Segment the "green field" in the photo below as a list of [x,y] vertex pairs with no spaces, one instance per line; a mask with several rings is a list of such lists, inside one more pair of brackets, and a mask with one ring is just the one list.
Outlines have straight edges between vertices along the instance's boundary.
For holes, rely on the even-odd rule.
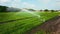
[[[0,34],[25,34],[25,32],[26,32],[33,28],[38,26],[39,25],[40,25],[47,20],[48,20],[58,15],[60,13],[56,12],[34,12],[35,14],[40,15],[40,17],[33,15],[27,12],[2,12],[1,14],[0,12]],[[4,22],[3,25],[1,22]],[[41,32],[39,31],[36,33],[39,34],[38,32]],[[11,21],[12,20],[14,21]]]

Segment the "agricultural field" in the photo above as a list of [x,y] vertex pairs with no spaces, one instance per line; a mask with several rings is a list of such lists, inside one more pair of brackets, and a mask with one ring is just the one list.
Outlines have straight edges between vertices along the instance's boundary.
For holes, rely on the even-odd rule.
[[[35,12],[32,14],[27,12],[0,12],[0,34],[25,34],[32,29],[40,25],[46,21],[50,19],[59,15],[59,12]],[[41,34],[39,32],[41,31],[39,31],[34,34]],[[33,14],[37,14],[35,15],[34,15]],[[37,15],[38,15],[39,16],[35,16]],[[42,31],[41,33],[43,33]]]

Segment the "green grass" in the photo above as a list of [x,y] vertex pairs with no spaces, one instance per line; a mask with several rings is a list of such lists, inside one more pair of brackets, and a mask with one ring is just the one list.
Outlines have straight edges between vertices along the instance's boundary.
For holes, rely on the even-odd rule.
[[[28,31],[33,28],[43,23],[43,22],[45,22],[46,20],[48,20],[58,15],[58,13],[49,13],[49,12],[35,12],[36,14],[40,15],[40,18],[29,13],[26,13],[26,12],[8,12],[8,13],[0,13],[0,22],[3,22],[3,21],[8,21],[8,20],[16,20],[16,21],[13,22],[8,22],[3,24],[0,24],[0,34],[25,34],[26,31]],[[16,20],[16,19],[27,18],[27,17],[30,17],[28,19],[23,19],[23,20]],[[30,18],[31,17],[31,18]]]
[[18,19],[20,18],[31,17],[32,15],[28,13],[24,12],[9,12],[7,13],[3,12],[5,13],[0,13],[0,22],[5,21]]

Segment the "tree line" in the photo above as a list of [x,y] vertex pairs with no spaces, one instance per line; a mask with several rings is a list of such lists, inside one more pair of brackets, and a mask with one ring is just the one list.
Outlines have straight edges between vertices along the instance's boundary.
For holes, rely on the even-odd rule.
[[[13,8],[5,6],[0,6],[0,12],[16,12],[21,11],[21,9]],[[41,10],[39,11],[49,12],[47,11],[55,12],[55,10],[50,10],[46,9],[45,10]],[[26,10],[33,11],[37,11],[33,9],[28,9]]]
[[0,6],[0,12],[19,12],[20,10],[21,9],[10,7],[4,6]]

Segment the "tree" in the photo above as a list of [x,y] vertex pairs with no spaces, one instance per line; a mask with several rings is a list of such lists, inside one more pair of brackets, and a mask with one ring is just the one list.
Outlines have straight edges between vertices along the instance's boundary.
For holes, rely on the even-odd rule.
[[51,12],[54,12],[54,10],[51,10]]
[[50,10],[46,9],[44,11],[46,12]]
[[0,6],[0,12],[7,12],[7,8],[9,7],[4,6]]

